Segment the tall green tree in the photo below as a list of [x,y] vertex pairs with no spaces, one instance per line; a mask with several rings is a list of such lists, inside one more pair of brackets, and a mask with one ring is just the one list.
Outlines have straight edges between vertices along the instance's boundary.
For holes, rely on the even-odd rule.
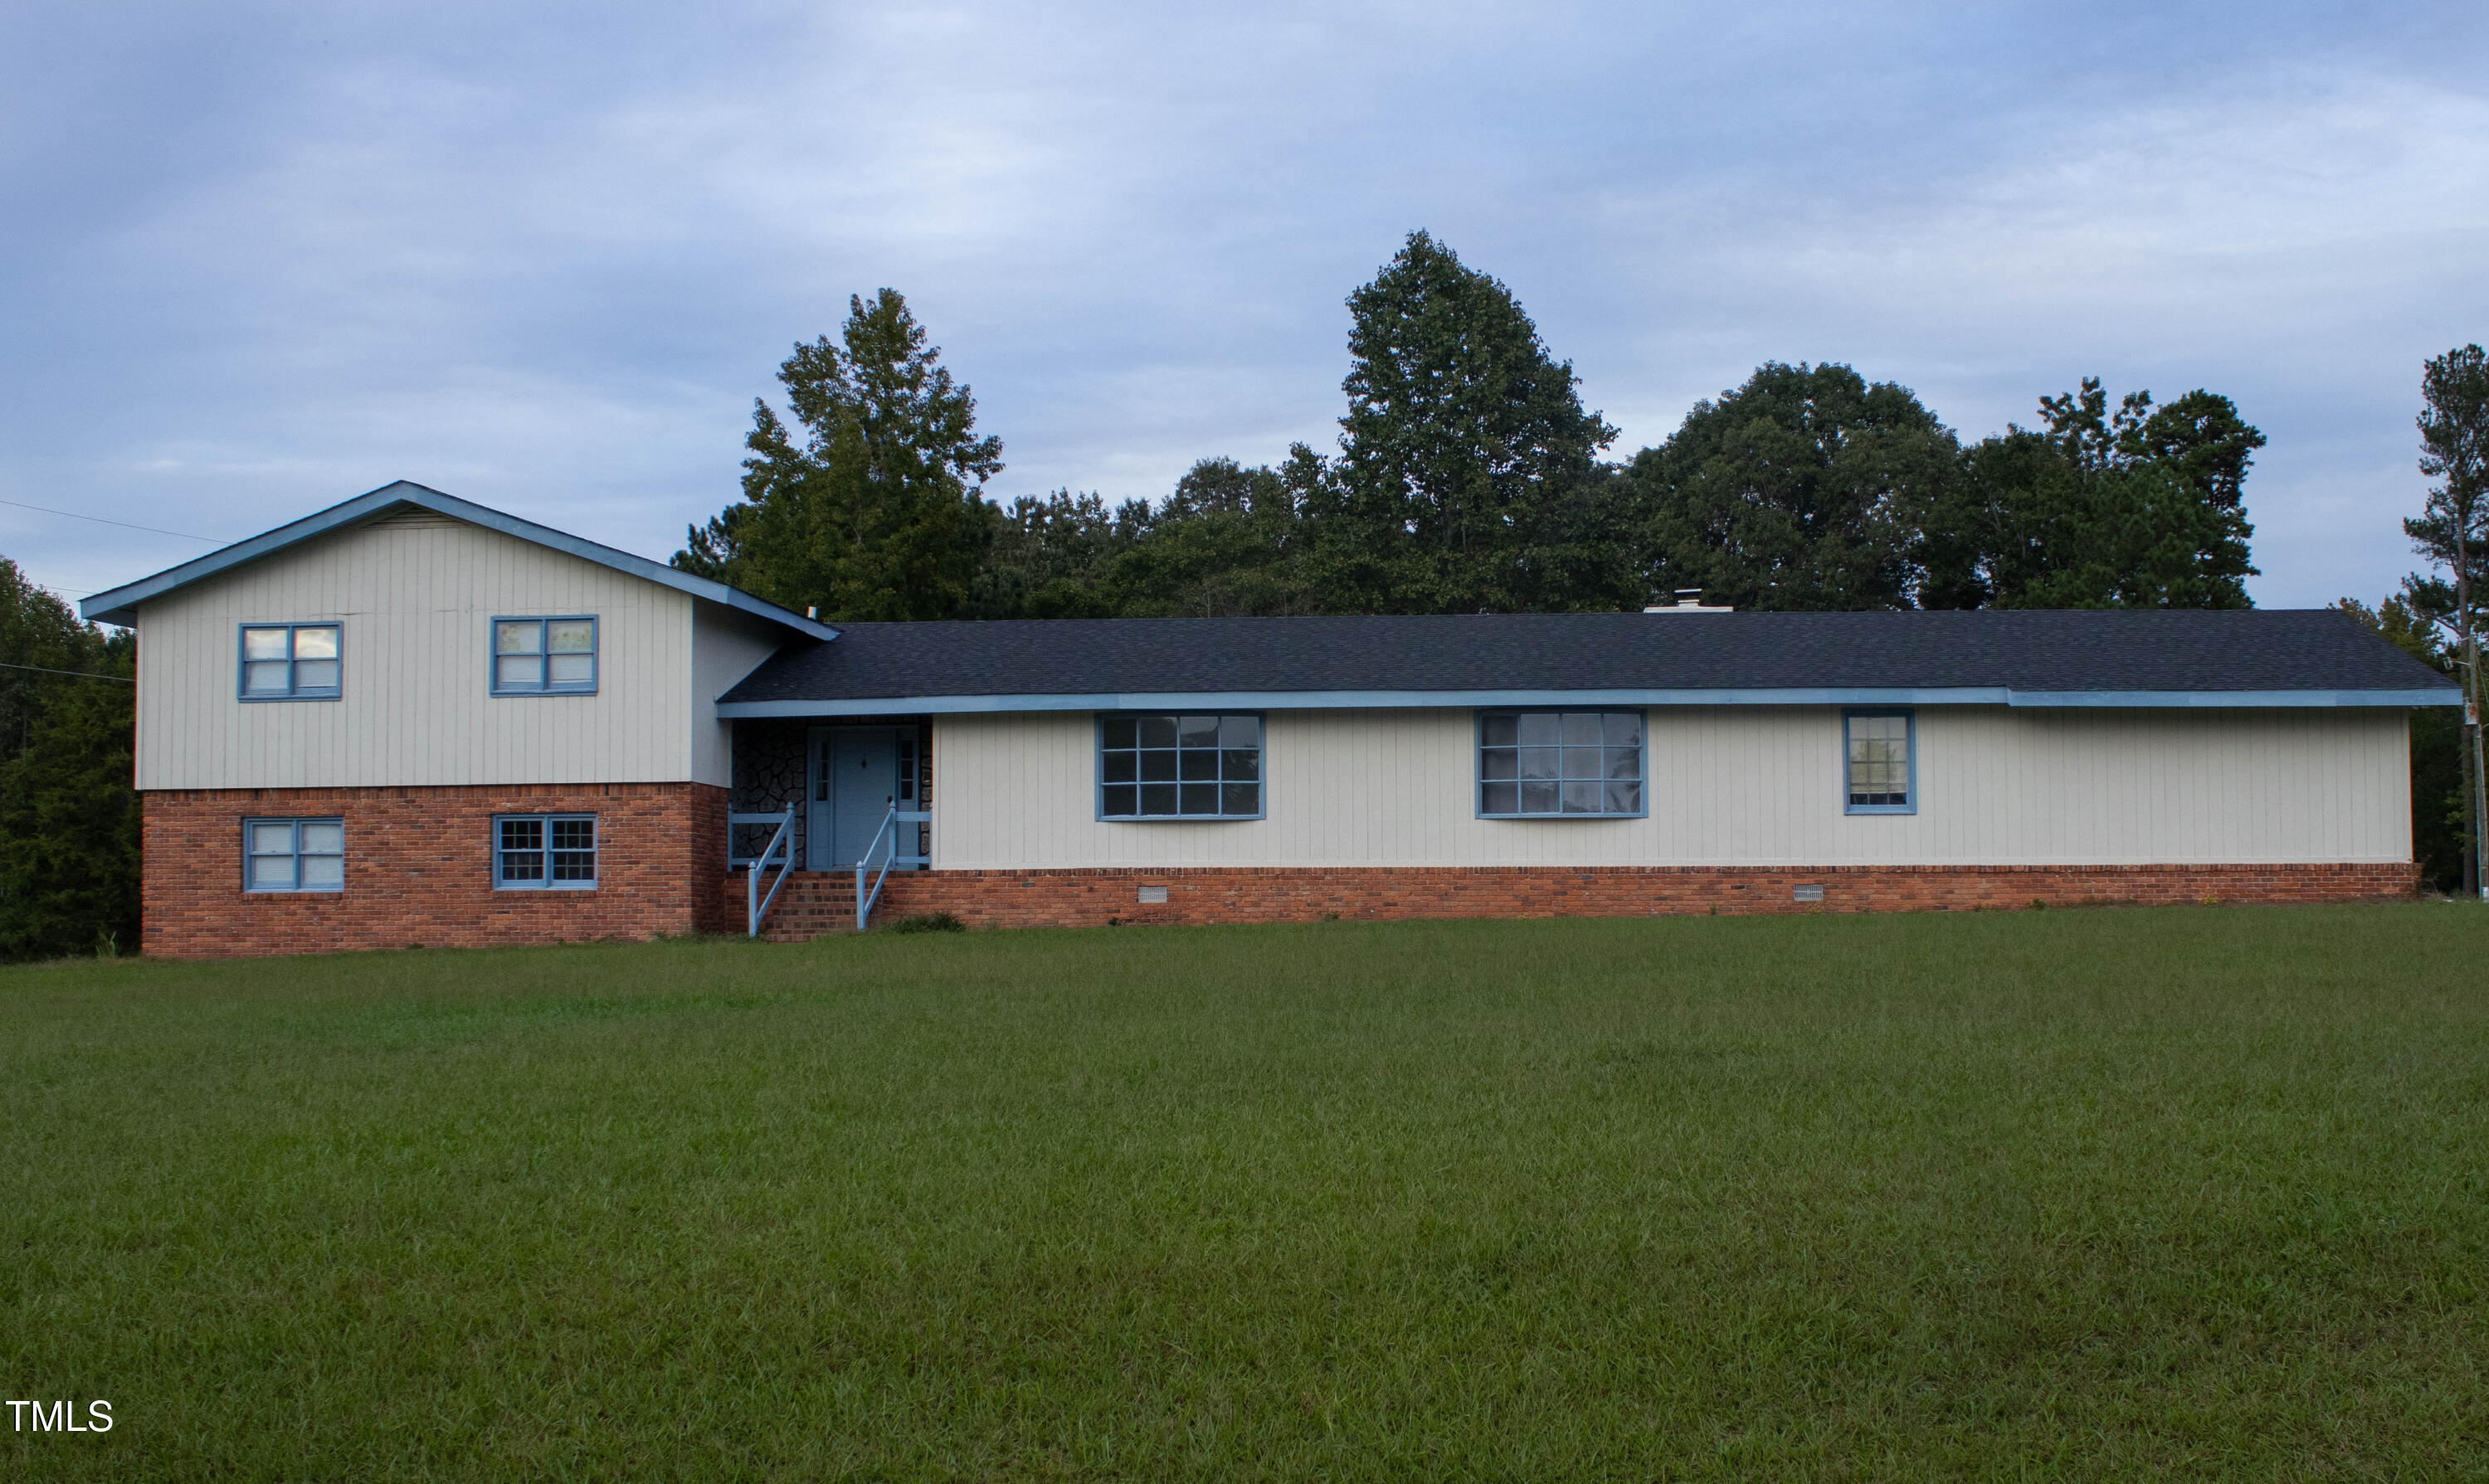
[[77,620],[61,601],[26,581],[13,562],[0,557],[0,960],[137,949],[139,926],[139,807],[131,774],[135,643],[127,633],[106,633]]
[[1911,606],[1917,583],[1917,547],[1924,518],[1954,484],[1961,455],[1956,439],[1908,388],[1890,383],[1870,384],[1846,364],[1760,366],[1742,386],[1698,404],[1665,444],[1637,453],[1623,475],[1642,519],[1646,590],[1700,588],[1710,601],[1766,610],[1890,609]]
[[[2462,717],[2446,707],[2424,707],[2412,712],[2409,730],[2413,851],[2424,884],[2445,891],[2458,890],[2465,880],[2468,840]],[[2455,668],[2439,628],[2414,609],[2404,596],[2389,596],[2373,609],[2356,599],[2344,597],[2333,605],[2412,656],[2453,678]]]
[[2467,894],[2478,895],[2481,885],[2481,845],[2489,834],[2489,811],[2481,801],[2479,631],[2489,598],[2489,358],[2478,344],[2471,344],[2423,362],[2420,472],[2433,480],[2420,517],[2403,522],[2417,553],[2448,576],[2415,574],[2405,580],[2404,594],[2414,610],[2451,635],[2466,692],[2464,757],[2466,777]]
[[2086,378],[2077,392],[2040,399],[2043,429],[2011,428],[1963,451],[1961,480],[1931,512],[1923,553],[1923,601],[1931,607],[2106,608],[2243,608],[2250,605],[2243,579],[2253,574],[2242,489],[2254,450],[2266,442],[2225,397],[2200,389],[2158,408],[2147,390],[2127,394],[2113,412],[2099,380]]
[[1521,305],[1502,282],[1463,265],[1453,251],[1420,230],[1373,279],[1352,295],[1351,369],[1342,386],[1349,400],[1337,460],[1298,470],[1311,543],[1306,565],[1312,603],[1328,611],[1433,613],[1616,607],[1633,594],[1611,482],[1596,461],[1616,431],[1582,406],[1571,365],[1554,358]]
[[885,287],[870,301],[854,297],[839,340],[798,344],[778,374],[796,426],[792,431],[764,401],[756,401],[740,501],[688,535],[674,565],[734,585],[789,607],[818,606],[823,617],[855,621],[956,617],[970,612],[996,514],[981,496],[982,484],[1001,469],[999,439],[976,435],[971,389],[956,383],[899,293]]

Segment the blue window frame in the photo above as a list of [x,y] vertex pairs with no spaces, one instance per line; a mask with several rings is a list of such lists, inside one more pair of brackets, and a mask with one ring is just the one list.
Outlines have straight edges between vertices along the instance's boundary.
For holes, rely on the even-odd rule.
[[316,623],[245,623],[239,630],[238,698],[244,701],[335,699],[341,696],[341,625],[335,622]]
[[592,814],[552,814],[544,815],[499,815],[494,820],[494,884],[497,890],[594,890],[597,884],[597,849],[596,816]]
[[1106,820],[1239,820],[1264,817],[1263,718],[1258,714],[1108,714],[1099,717],[1098,817]]
[[593,615],[496,617],[492,620],[491,693],[498,696],[593,695],[598,688],[598,619]]
[[343,829],[341,817],[312,818],[250,818],[243,821],[243,889],[256,893],[340,892],[343,888]]
[[1907,710],[1850,710],[1844,713],[1844,767],[1845,812],[1853,814],[1908,814],[1916,812],[1914,712]]
[[1486,711],[1478,714],[1475,813],[1482,818],[1556,818],[1640,817],[1646,814],[1644,714],[1639,711]]

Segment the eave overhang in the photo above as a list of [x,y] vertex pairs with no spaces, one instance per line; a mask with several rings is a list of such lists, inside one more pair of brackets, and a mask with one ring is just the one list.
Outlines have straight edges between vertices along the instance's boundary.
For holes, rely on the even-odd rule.
[[2078,692],[2020,691],[2004,687],[1640,690],[1566,690],[1024,694],[970,696],[899,696],[815,699],[719,701],[717,714],[730,719],[1029,712],[1265,710],[1453,707],[1939,705],[2123,708],[2405,708],[2461,704],[2461,691],[2451,686],[2410,690],[2168,691]]

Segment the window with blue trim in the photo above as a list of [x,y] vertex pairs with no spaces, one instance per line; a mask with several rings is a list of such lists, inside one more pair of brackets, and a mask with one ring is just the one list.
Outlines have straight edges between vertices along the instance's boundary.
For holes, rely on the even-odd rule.
[[1477,813],[1487,818],[1640,816],[1645,813],[1644,717],[1640,711],[1520,711],[1481,713],[1478,725]]
[[1845,812],[1855,813],[1903,813],[1915,812],[1914,766],[1914,715],[1907,711],[1853,711],[1845,714]]
[[592,814],[496,817],[494,883],[498,890],[593,890],[597,882],[596,816]]
[[241,627],[239,695],[244,700],[334,699],[341,694],[341,625],[329,623],[247,624]]
[[343,887],[343,819],[329,818],[247,818],[243,824],[243,886],[248,892],[340,892]]
[[593,694],[597,688],[598,626],[595,615],[558,617],[503,617],[493,620],[492,693],[498,696],[525,695]]
[[1262,719],[1256,715],[1112,715],[1100,718],[1099,813],[1106,820],[1255,818],[1263,814]]

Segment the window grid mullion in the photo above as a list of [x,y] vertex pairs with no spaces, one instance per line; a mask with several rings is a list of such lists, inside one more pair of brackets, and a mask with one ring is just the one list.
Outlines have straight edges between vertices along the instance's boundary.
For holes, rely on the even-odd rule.
[[[342,890],[342,817],[246,817],[242,821],[243,849],[243,889],[247,893],[274,894],[333,892]],[[305,878],[305,831],[315,827],[333,827],[340,831],[338,849],[314,852],[314,859],[336,859],[341,865],[336,884],[313,884]],[[285,875],[281,881],[261,880],[261,863],[284,861]],[[263,850],[260,839],[262,832],[282,829],[281,847]]]
[[[1248,714],[1162,714],[1100,716],[1098,724],[1098,810],[1101,819],[1167,821],[1262,818],[1268,779],[1261,763],[1265,741],[1263,718]],[[1209,723],[1206,734],[1196,726],[1187,735],[1187,721]]]
[[1646,731],[1641,712],[1486,712],[1478,714],[1473,807],[1485,818],[1564,818],[1639,817],[1646,814]]

